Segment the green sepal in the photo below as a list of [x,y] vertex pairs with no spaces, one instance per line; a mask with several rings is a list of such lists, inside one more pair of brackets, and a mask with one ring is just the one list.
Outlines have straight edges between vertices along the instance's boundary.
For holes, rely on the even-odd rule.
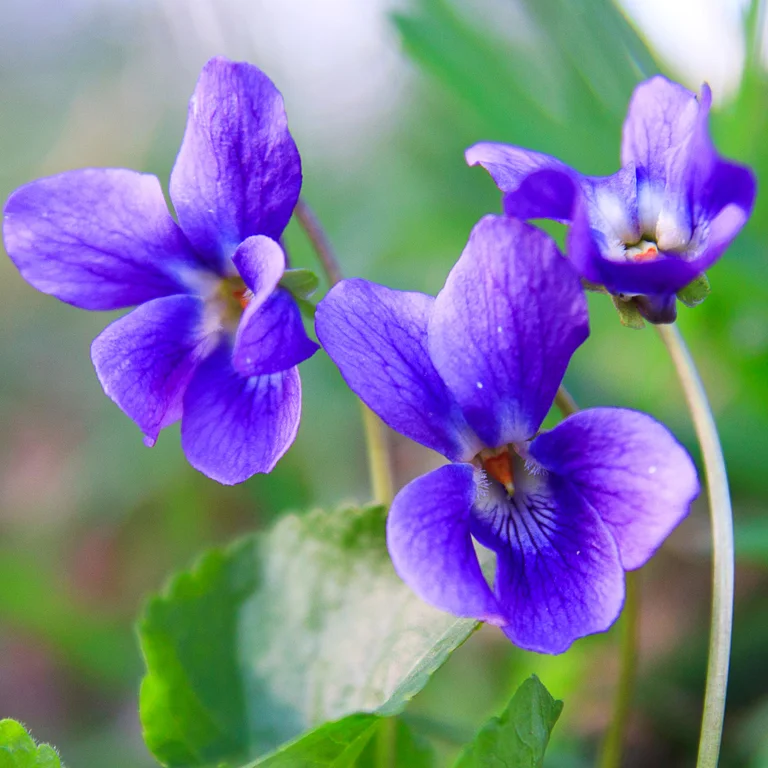
[[308,269],[302,268],[297,269],[286,269],[279,283],[280,286],[290,291],[297,300],[305,299],[312,295],[317,289],[319,285],[319,279],[315,273]]
[[590,281],[584,278],[581,278],[581,284],[585,291],[607,294],[608,292],[604,285]]
[[509,768],[542,768],[546,749],[553,729],[562,711],[563,702],[554,699],[534,674],[521,685],[500,717],[491,718],[483,727],[472,742],[466,746],[453,768],[484,768],[491,765]]
[[0,768],[63,768],[58,755],[54,748],[47,744],[37,745],[22,725],[11,719],[2,719],[0,723]]
[[306,299],[298,298],[297,297],[296,301],[302,314],[306,316],[309,320],[314,320],[316,309],[315,305]]
[[645,321],[642,315],[632,299],[628,300],[615,295],[611,295],[611,299],[618,313],[621,324],[627,327],[638,330],[645,328]]
[[708,297],[711,292],[710,283],[705,273],[704,273],[676,293],[677,297],[686,307],[692,308],[699,305]]

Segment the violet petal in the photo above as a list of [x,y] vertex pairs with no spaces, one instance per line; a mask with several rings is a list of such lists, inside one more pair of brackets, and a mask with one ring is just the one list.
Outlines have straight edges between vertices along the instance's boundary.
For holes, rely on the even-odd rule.
[[192,296],[170,296],[149,301],[109,325],[92,343],[91,354],[98,378],[105,392],[144,432],[148,444],[153,444],[161,430],[181,418],[183,394],[196,368],[204,356],[208,346],[203,320],[204,305],[202,300]]
[[246,308],[238,327],[234,345],[233,366],[241,375],[250,376],[275,373],[292,368],[312,356],[320,348],[315,342],[309,339],[304,328],[300,310],[293,296],[286,289],[277,289],[261,306],[252,301]]
[[254,66],[217,57],[209,61],[203,69],[190,102],[186,131],[170,180],[170,193],[181,227],[194,246],[220,271],[239,244],[249,236],[263,234],[277,241],[287,225],[298,198],[301,185],[301,168],[299,154],[288,129],[282,96],[267,76]]
[[473,467],[468,464],[454,464],[442,467],[412,481],[397,494],[390,510],[387,522],[387,543],[396,572],[415,593],[427,602],[444,611],[493,623],[503,623],[498,604],[482,573],[470,533],[470,511],[476,492]]
[[559,252],[553,240],[542,231],[513,219],[487,215],[475,226],[461,257],[450,273],[444,287],[436,299],[429,324],[429,352],[436,369],[461,406],[468,421],[486,445],[493,447],[530,438],[538,429],[551,406],[571,356],[588,335],[587,304],[577,274]]
[[421,293],[397,291],[360,279],[349,279],[337,284],[317,306],[316,329],[319,340],[338,367],[350,388],[394,430],[455,460],[470,460],[483,446],[467,423],[459,407],[435,369],[427,351],[427,322],[435,300]]
[[4,242],[9,255],[25,279],[37,289],[81,308],[92,310],[109,310],[131,306],[163,296],[192,292],[201,277],[202,266],[179,228],[170,216],[158,179],[154,176],[123,169],[83,169],[63,173],[23,185],[11,195],[5,207],[3,229]]
[[583,411],[569,417],[551,431],[539,435],[530,446],[531,456],[548,471],[561,477],[597,512],[617,542],[623,566],[627,570],[641,567],[654,553],[670,533],[688,513],[690,506],[700,489],[695,467],[689,455],[667,428],[646,414],[620,408],[596,408]]
[[240,376],[232,366],[230,344],[225,341],[199,366],[184,395],[181,434],[183,451],[192,466],[214,480],[229,485],[243,482],[254,474],[270,472],[292,444],[298,431],[301,408],[301,385],[297,368],[269,375],[249,377]]

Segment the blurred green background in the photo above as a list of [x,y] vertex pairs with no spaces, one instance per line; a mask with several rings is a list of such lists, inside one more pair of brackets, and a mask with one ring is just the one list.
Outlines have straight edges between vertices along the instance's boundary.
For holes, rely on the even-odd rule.
[[[620,9],[605,0],[413,0],[396,4],[380,0],[4,0],[0,34],[0,198],[32,178],[87,165],[124,166],[157,173],[165,185],[183,132],[187,102],[202,63],[217,53],[259,64],[281,88],[304,164],[306,197],[325,223],[347,272],[399,287],[437,292],[475,222],[483,213],[499,210],[499,195],[487,176],[463,164],[463,148],[481,139],[508,141],[556,154],[587,173],[609,173],[617,168],[622,117],[635,82],[659,69],[696,89],[705,75],[715,88],[714,134],[721,152],[752,165],[768,181],[768,93],[760,9],[730,2],[653,2],[633,0]],[[89,363],[89,343],[111,317],[77,310],[34,292],[5,258],[0,260],[0,716],[23,720],[37,738],[57,744],[69,766],[156,766],[142,743],[136,710],[142,664],[131,626],[145,597],[205,547],[267,524],[285,511],[366,499],[367,478],[358,408],[328,358],[319,354],[303,365],[304,415],[298,441],[273,473],[231,489],[215,485],[185,464],[176,429],[167,429],[154,449],[144,448],[139,431],[102,393]],[[720,426],[732,482],[739,553],[737,620],[722,766],[768,767],[768,263],[763,245],[768,234],[768,203],[761,193],[753,220],[724,259],[709,273],[714,293],[701,308],[681,311],[680,322],[702,370]],[[706,505],[703,500],[643,573],[640,681],[626,766],[685,766],[693,764],[706,656],[709,572]],[[458,651],[408,710],[414,723],[434,735],[430,719],[438,715],[455,725],[435,741],[445,754],[503,706],[518,683],[533,670],[566,705],[547,761],[550,766],[590,766],[608,717],[616,671],[615,634],[582,640],[562,658],[517,652],[494,630],[483,629]],[[656,334],[622,329],[607,299],[592,296],[592,337],[577,354],[566,381],[581,405],[618,404],[647,410],[663,420],[696,452],[676,381]],[[391,435],[399,485],[438,462],[425,450]],[[286,241],[295,264],[314,266],[301,232],[292,223]]]

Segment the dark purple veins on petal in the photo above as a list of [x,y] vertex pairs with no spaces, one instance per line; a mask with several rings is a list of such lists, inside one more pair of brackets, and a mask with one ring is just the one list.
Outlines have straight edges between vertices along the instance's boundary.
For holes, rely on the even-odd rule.
[[476,538],[498,555],[494,590],[508,622],[503,629],[512,642],[523,648],[544,653],[562,653],[579,637],[608,629],[618,617],[624,598],[624,577],[615,542],[597,514],[577,496],[555,478],[551,482],[543,481],[537,491],[518,493],[511,499],[497,488],[491,488],[487,498],[479,498],[475,504],[472,531]]

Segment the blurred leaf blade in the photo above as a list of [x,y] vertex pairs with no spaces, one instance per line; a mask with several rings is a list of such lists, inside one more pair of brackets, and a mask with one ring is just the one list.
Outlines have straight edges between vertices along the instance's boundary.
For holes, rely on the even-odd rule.
[[554,699],[534,674],[521,685],[500,717],[491,719],[480,731],[473,742],[466,748],[453,768],[481,768],[492,765],[507,768],[541,768],[552,731],[562,711],[563,702]]
[[[480,140],[492,139],[518,144],[558,155],[588,173],[613,172],[618,164],[619,132],[631,90],[639,80],[659,71],[649,48],[610,0],[593,0],[575,5],[564,0],[525,0],[518,6],[518,22],[529,34],[510,37],[508,19],[502,17],[497,24],[494,16],[509,16],[509,9],[497,2],[482,3],[483,14],[474,5],[470,15],[464,7],[447,0],[418,0],[412,13],[394,16],[406,51],[431,74],[472,106],[489,134],[476,137]],[[529,38],[536,42],[537,55],[532,55]],[[500,28],[508,33],[503,39],[499,34]]]
[[380,506],[286,516],[270,531],[243,539],[227,550],[209,552],[192,571],[177,576],[163,594],[151,600],[138,628],[148,670],[142,686],[140,710],[147,745],[160,760],[171,766],[208,765],[218,761],[243,762],[272,750],[313,726],[358,712],[396,715],[476,626],[472,620],[458,620],[424,605],[395,575],[386,549],[384,511]]

